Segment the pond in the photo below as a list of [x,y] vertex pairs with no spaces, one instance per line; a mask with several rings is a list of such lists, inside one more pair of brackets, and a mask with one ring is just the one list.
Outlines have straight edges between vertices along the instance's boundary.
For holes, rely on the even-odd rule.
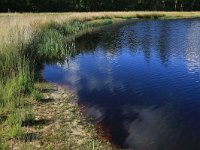
[[63,85],[75,91],[78,97],[78,103],[84,105],[88,116],[101,123],[103,130],[107,133],[114,144],[121,148],[128,148],[136,150],[195,150],[200,149],[200,20],[196,19],[182,19],[178,20],[151,20],[141,21],[92,34],[87,34],[75,40],[75,53],[72,58],[66,57],[65,63],[58,63],[46,64],[42,72],[43,78],[50,82]]

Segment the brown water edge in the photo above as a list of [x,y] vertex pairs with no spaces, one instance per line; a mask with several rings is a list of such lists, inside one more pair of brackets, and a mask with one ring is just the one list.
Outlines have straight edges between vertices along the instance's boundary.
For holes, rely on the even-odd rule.
[[98,135],[99,140],[103,142],[104,143],[108,143],[108,141],[111,145],[112,149],[120,149],[120,147],[118,147],[114,142],[113,144],[112,140],[109,128],[108,128],[102,125],[104,124],[100,123],[102,122],[96,121],[92,118],[89,118],[87,115],[86,108],[87,110],[86,106],[83,106],[85,105],[79,103],[78,105],[79,109],[79,110],[81,113],[81,115],[82,113],[85,119],[86,117],[86,121],[91,122],[93,124],[96,131]]
[[84,118],[86,118],[86,121],[91,122],[93,124],[98,135],[99,140],[103,142],[104,143],[109,143],[111,146],[113,150],[129,150],[126,148],[122,148],[118,145],[115,145],[117,144],[113,142],[111,134],[110,127],[108,126],[103,125],[100,121],[97,121],[92,118],[89,118],[87,115],[86,106],[83,106],[85,105],[79,103],[78,105],[80,113],[83,114]]
[[61,87],[64,89],[68,92],[73,94],[76,98],[77,99],[71,99],[70,101],[71,103],[75,103],[78,106],[77,109],[79,113],[80,114],[81,114],[83,120],[88,123],[93,125],[93,127],[96,133],[97,133],[97,137],[99,141],[106,145],[109,143],[110,149],[116,150],[121,148],[117,146],[117,145],[112,142],[111,134],[110,133],[109,128],[105,127],[101,122],[97,121],[96,122],[93,118],[89,118],[87,114],[87,109],[85,105],[78,102],[78,98],[75,93],[75,92],[71,90],[65,86],[63,85],[57,85],[59,84],[55,85]]

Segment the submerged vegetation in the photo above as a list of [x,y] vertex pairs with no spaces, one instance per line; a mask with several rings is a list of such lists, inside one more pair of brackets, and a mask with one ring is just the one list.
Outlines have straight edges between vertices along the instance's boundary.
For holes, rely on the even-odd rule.
[[150,19],[167,18],[178,18],[199,17],[200,13],[195,12],[185,13],[167,12],[169,13],[161,12],[154,12],[150,13],[144,12],[110,12],[108,13],[78,13],[48,14],[0,14],[0,35],[1,33],[0,42],[0,116],[0,149],[9,149],[13,140],[23,140],[28,138],[26,132],[22,127],[24,122],[29,122],[28,124],[34,123],[35,117],[32,111],[34,100],[40,101],[43,97],[39,90],[35,88],[34,83],[39,80],[38,69],[45,63],[56,60],[63,62],[67,56],[69,59],[74,56],[75,44],[72,42],[75,37],[103,26],[120,22],[127,19],[146,18]]

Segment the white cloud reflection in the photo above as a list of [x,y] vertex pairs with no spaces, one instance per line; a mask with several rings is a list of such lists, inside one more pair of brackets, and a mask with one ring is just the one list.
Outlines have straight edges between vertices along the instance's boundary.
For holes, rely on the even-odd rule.
[[100,106],[95,105],[97,106],[92,106],[87,108],[87,115],[90,117],[94,118],[99,121],[103,120],[104,114],[104,109],[99,107]]
[[[114,79],[113,66],[113,59],[117,59],[117,57],[115,57],[111,56],[111,59],[108,55],[106,58],[102,59],[103,56],[104,58],[104,54],[99,54],[101,55],[97,57],[96,56],[95,61],[90,63],[96,63],[92,65],[96,67],[91,69],[89,66],[85,67],[81,66],[82,65],[80,62],[74,61],[69,62],[71,63],[65,62],[65,65],[64,63],[63,67],[65,71],[66,69],[65,80],[67,86],[70,85],[71,87],[75,87],[77,91],[78,91],[84,88],[88,88],[86,89],[90,91],[97,90],[103,88],[110,92],[110,93],[114,93],[114,90],[119,88],[123,90],[124,86],[121,81],[115,81]],[[84,80],[84,84],[80,84],[80,82],[83,82]]]
[[[132,110],[130,106],[124,108],[124,114],[130,113],[134,113],[138,115],[136,119],[131,122],[125,122],[124,125],[125,128],[128,132],[128,136],[126,140],[126,144],[133,149],[140,150],[160,150],[158,149],[166,150],[164,149],[168,150],[175,144],[169,139],[173,137],[173,135],[169,135],[173,133],[172,130],[169,125],[169,118],[165,117],[168,116],[163,108],[159,108],[155,109],[154,107],[142,108],[132,108]],[[168,143],[169,140],[172,143]],[[165,145],[165,147],[161,146]]]
[[200,31],[200,25],[199,21],[193,21],[190,27],[188,27],[187,39],[185,42],[186,42],[186,46],[184,50],[185,54],[186,64],[189,71],[189,72],[194,73],[199,72],[200,74]]

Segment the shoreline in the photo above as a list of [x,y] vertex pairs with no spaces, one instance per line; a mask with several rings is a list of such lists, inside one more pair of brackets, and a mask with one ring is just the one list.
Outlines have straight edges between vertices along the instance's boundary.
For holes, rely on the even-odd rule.
[[10,149],[28,149],[32,150],[47,149],[57,150],[64,149],[100,149],[105,150],[103,149],[110,150],[115,148],[111,145],[109,141],[105,139],[102,139],[95,126],[84,114],[83,108],[76,103],[76,97],[73,92],[66,88],[62,86],[56,84],[50,83],[37,83],[37,89],[42,92],[43,98],[39,101],[34,101],[33,107],[33,111],[35,115],[35,119],[33,123],[24,126],[23,129],[26,133],[30,135],[25,141],[17,140],[9,141]]

